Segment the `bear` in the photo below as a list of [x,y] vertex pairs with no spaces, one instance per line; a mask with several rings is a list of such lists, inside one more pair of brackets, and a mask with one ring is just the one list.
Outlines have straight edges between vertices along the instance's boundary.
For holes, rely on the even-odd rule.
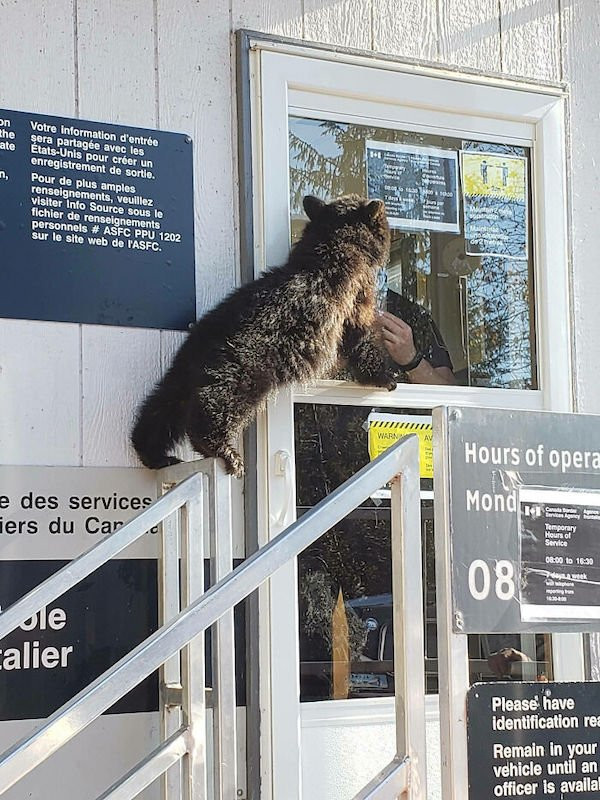
[[143,465],[156,470],[179,461],[169,453],[186,435],[195,451],[204,456],[222,458],[228,473],[243,477],[244,463],[234,444],[269,396],[284,386],[330,376],[342,362],[357,382],[393,390],[397,384],[374,334],[376,273],[389,259],[390,233],[383,202],[348,194],[330,202],[308,195],[302,202],[309,221],[284,265],[267,271],[261,277],[235,290],[194,324],[161,381],[139,407],[130,440]]

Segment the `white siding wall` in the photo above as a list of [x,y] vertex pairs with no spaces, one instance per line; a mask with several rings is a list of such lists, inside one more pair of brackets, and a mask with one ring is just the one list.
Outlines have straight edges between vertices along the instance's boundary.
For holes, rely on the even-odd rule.
[[[0,107],[26,110],[181,131],[191,134],[195,142],[197,299],[200,314],[238,282],[235,100],[232,31],[241,27],[331,43],[539,79],[568,79],[572,85],[573,263],[573,301],[577,333],[577,392],[581,410],[600,410],[594,368],[600,360],[600,338],[595,327],[600,300],[600,271],[596,267],[600,235],[595,209],[599,183],[595,136],[600,99],[597,40],[600,29],[600,7],[596,0],[231,0],[230,4],[196,0],[102,0],[6,0],[0,6]],[[133,404],[159,375],[173,339],[171,334],[103,327],[0,321],[0,463],[135,465],[126,441]]]

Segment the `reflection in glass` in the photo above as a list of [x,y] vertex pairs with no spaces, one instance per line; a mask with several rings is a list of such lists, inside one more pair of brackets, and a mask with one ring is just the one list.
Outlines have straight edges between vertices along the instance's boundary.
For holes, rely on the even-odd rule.
[[[393,695],[394,689],[391,558],[390,545],[390,493],[385,490],[376,494],[303,552],[298,559],[298,585],[301,700],[308,701]],[[371,408],[314,404],[296,404],[294,413],[298,517],[304,513],[369,461],[367,421]],[[532,679],[552,678],[548,635],[496,635],[469,637],[471,680]],[[423,552],[424,624],[426,692],[437,693],[437,645],[433,503],[431,499],[432,479],[421,479],[421,489],[426,495],[421,504],[421,537]],[[493,659],[493,655],[507,648],[523,654],[527,660]],[[423,415],[430,412],[417,410],[379,409],[387,413]]]
[[[537,385],[534,326],[533,263],[530,245],[528,261],[485,256],[466,256],[464,235],[430,230],[408,231],[394,230],[387,279],[389,289],[420,305],[431,314],[448,349],[458,383],[480,387],[535,389]],[[309,193],[328,199],[348,193],[367,194],[365,142],[371,140],[434,147],[458,152],[467,149],[529,157],[529,149],[462,140],[453,137],[297,117],[289,117],[291,231],[293,241],[297,241],[306,221],[302,208],[302,198]],[[533,240],[529,219],[529,242]]]

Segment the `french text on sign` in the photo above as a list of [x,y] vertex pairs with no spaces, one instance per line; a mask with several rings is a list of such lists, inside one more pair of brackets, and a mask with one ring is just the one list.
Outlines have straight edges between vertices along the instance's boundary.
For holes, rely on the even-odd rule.
[[6,289],[0,297],[0,316],[145,327],[186,329],[195,317],[192,142],[186,135],[4,110],[0,112],[0,150],[3,160],[0,176],[0,205],[3,209],[0,243],[6,258]]

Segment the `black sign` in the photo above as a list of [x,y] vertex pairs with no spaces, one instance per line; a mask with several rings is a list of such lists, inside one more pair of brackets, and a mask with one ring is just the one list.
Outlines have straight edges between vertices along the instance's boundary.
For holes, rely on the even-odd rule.
[[[157,575],[155,559],[121,559],[109,562],[0,641],[0,720],[33,719],[45,718],[115,663],[157,628]],[[0,602],[3,610],[68,562],[53,561],[0,561]],[[110,709],[109,713],[153,711],[158,708],[158,683],[156,674],[143,681]]]
[[[45,718],[93,681],[157,629],[157,560],[136,558],[111,560],[0,641],[0,721]],[[0,561],[0,608],[5,609],[68,562],[53,560]],[[158,675],[154,674],[140,683],[106,713],[130,713],[158,710]],[[234,610],[235,638],[236,692],[237,706],[245,705],[246,682],[245,604],[241,603]],[[210,628],[205,635],[205,685],[212,688],[212,637]],[[205,587],[210,588],[210,560],[204,562]],[[242,560],[234,560],[237,567]]]
[[569,490],[555,490],[539,487],[520,490],[521,593],[522,617],[528,619],[600,619],[600,600],[598,588],[600,584],[600,493]]
[[[449,500],[449,512],[454,630],[463,633],[503,633],[573,631],[595,630],[598,623],[588,614],[574,615],[570,618],[548,615],[527,618],[527,606],[521,604],[522,584],[529,581],[527,574],[521,574],[521,551],[519,525],[519,496],[533,487],[594,491],[600,490],[600,417],[575,414],[563,414],[532,411],[449,407],[434,410],[434,437],[443,419],[447,416],[448,442],[448,463],[434,475],[434,484],[445,479]],[[591,556],[587,549],[581,556]]]
[[467,720],[469,791],[470,800],[526,797],[568,800],[592,800],[600,796],[600,683],[502,683],[476,684],[467,693]]
[[192,144],[185,135],[19,112],[0,110],[0,246],[2,254],[2,290],[0,294],[0,317],[49,320],[185,330],[195,317]]

